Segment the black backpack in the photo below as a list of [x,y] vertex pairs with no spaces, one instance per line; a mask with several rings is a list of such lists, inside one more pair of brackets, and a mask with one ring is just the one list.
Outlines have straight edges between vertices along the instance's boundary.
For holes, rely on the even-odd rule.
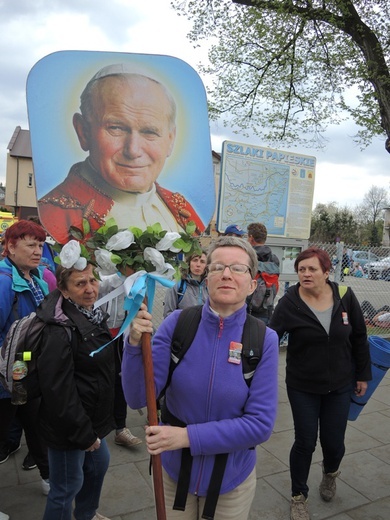
[[[171,358],[167,382],[159,398],[163,396],[171,381],[172,375],[174,370],[182,359],[187,351],[190,347],[196,334],[200,320],[203,306],[199,305],[183,309],[179,316],[176,326],[173,333],[171,347]],[[263,346],[266,329],[265,324],[260,320],[252,316],[247,314],[242,337],[241,342],[243,346],[242,351],[242,360],[243,376],[248,386],[250,386],[256,368],[262,356]]]
[[279,289],[279,277],[280,271],[278,265],[273,258],[269,261],[258,261],[258,271],[255,277],[257,284],[255,291],[249,296],[247,298],[248,314],[263,315],[269,308],[273,308],[276,296]]
[[[0,351],[0,380],[4,388],[8,390],[11,394],[11,403],[17,405],[21,405],[41,395],[37,365],[37,361],[40,354],[41,339],[46,323],[39,318],[34,311],[28,315],[20,319],[15,320],[8,331]],[[73,349],[71,327],[65,326],[70,341]]]

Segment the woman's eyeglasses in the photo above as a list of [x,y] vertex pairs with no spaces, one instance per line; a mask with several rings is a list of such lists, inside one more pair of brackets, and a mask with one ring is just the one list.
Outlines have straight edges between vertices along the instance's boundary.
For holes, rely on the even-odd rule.
[[250,267],[244,264],[234,264],[228,265],[217,263],[212,263],[208,265],[208,272],[211,274],[222,274],[225,270],[226,268],[230,268],[229,269],[232,274],[236,274],[240,275],[245,274],[248,272],[250,273],[251,272]]

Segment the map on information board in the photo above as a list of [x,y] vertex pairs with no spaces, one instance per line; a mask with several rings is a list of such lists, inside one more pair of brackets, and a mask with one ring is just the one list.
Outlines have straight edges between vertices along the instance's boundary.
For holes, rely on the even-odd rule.
[[229,141],[224,141],[222,150],[221,171],[217,220],[217,230],[222,233],[229,224],[236,224],[245,229],[249,223],[258,222],[264,223],[270,236],[305,239],[309,238],[314,188],[316,157]]

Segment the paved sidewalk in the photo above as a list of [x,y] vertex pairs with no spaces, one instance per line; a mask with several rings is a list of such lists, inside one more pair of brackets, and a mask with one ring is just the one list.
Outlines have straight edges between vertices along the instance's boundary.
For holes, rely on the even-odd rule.
[[[341,467],[341,474],[338,480],[338,492],[334,502],[326,503],[320,499],[317,488],[321,478],[320,451],[315,452],[309,483],[311,487],[309,506],[312,520],[388,520],[390,516],[390,374],[388,373],[356,421],[349,422],[346,441],[346,454]],[[280,379],[279,412],[273,435],[267,443],[258,448],[257,491],[249,520],[289,520],[290,484],[288,466],[289,451],[293,440],[292,420],[284,383],[285,352],[280,352]],[[151,520],[155,519],[154,502],[148,470],[149,460],[144,444],[131,450],[114,445],[112,433],[108,438],[111,455],[111,463],[105,480],[99,512],[114,520]],[[5,463],[0,465],[0,510],[10,515],[10,520],[41,520],[45,505],[45,498],[42,494],[38,470],[23,471],[21,466],[27,447],[23,447]],[[128,425],[133,433],[142,437],[145,415],[141,416],[135,410],[128,413]]]

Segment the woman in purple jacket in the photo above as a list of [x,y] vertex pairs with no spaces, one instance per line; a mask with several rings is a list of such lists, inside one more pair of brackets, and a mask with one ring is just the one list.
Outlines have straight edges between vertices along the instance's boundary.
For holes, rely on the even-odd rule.
[[[198,519],[198,510],[212,519],[215,511],[207,505],[217,501],[215,519],[244,519],[248,517],[256,486],[256,452],[253,448],[270,438],[276,416],[277,394],[278,338],[271,329],[266,328],[261,360],[256,367],[250,386],[245,383],[239,348],[247,315],[245,299],[256,287],[257,258],[253,248],[244,240],[233,237],[222,237],[210,246],[207,258],[209,298],[203,307],[197,333],[190,348],[174,371],[165,395],[169,418],[163,425],[146,427],[146,443],[150,455],[162,454],[165,499],[168,519]],[[122,379],[126,398],[132,409],[145,406],[146,401],[140,342],[143,332],[153,332],[151,316],[143,305],[133,322],[126,340],[122,369]],[[153,355],[156,396],[165,388],[169,370],[172,336],[181,310],[176,310],[165,319],[153,339]],[[181,468],[187,470],[189,481],[187,488],[179,476]],[[212,486],[217,479],[221,483],[220,491],[213,495]],[[224,469],[219,466],[220,454],[227,454]],[[238,344],[238,354],[232,350]]]

